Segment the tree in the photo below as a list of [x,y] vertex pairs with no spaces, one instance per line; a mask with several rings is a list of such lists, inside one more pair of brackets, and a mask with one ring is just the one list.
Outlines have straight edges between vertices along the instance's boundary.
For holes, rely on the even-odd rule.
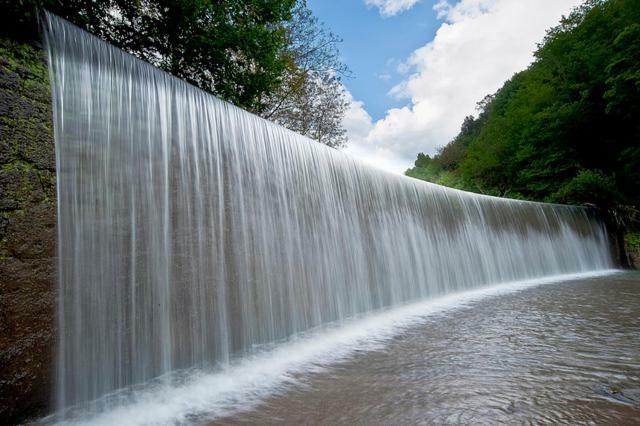
[[281,78],[288,61],[284,54],[287,42],[284,24],[292,19],[291,13],[296,0],[71,0],[3,0],[3,31],[12,35],[33,36],[37,9],[46,8],[105,40],[166,71],[226,100],[255,112],[265,110],[264,98],[281,84]]
[[572,179],[562,186],[554,196],[554,200],[569,204],[577,204],[592,203],[606,210],[615,207],[620,201],[620,194],[617,189],[615,179],[598,170],[582,170]]
[[265,102],[268,106],[262,116],[331,147],[338,147],[346,144],[346,134],[342,121],[348,105],[346,96],[340,79],[349,74],[347,67],[341,62],[337,46],[341,39],[326,29],[312,13],[306,4],[306,0],[299,0],[293,11],[293,19],[285,25],[286,49],[284,55],[286,63],[282,84],[273,92],[267,95]]
[[337,46],[341,40],[322,25],[307,6],[304,0],[5,0],[0,0],[3,6],[2,31],[14,37],[36,38],[38,9],[45,8],[67,19],[101,38],[166,71],[228,101],[327,145],[337,147],[346,143],[346,133],[341,122],[348,105],[341,78],[348,75],[348,68],[340,61]]
[[[477,119],[465,119],[460,134],[434,156],[432,162],[440,167],[433,173],[420,173],[429,180],[473,191],[502,196],[552,202],[595,204],[606,209],[617,203],[616,209],[640,204],[640,188],[637,184],[640,168],[640,3],[632,0],[588,0],[548,32],[535,54],[535,61],[525,70],[517,73],[494,94],[486,97],[478,104],[480,113]],[[417,175],[414,167],[406,174]]]

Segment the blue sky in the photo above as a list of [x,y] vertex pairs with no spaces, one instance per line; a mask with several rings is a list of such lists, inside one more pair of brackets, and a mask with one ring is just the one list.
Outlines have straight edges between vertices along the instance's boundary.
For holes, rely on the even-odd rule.
[[432,39],[441,23],[436,17],[436,13],[433,9],[434,1],[423,1],[407,12],[387,17],[382,17],[376,7],[366,5],[364,0],[309,0],[308,4],[318,18],[325,23],[327,27],[343,39],[340,49],[343,60],[349,67],[353,74],[352,78],[345,80],[345,84],[355,98],[363,101],[366,109],[374,120],[383,118],[387,109],[400,106],[406,103],[395,99],[387,94],[392,87],[401,82],[402,76],[397,71],[398,65],[408,57],[412,52]]
[[476,113],[475,106],[485,95],[493,93],[508,79],[531,63],[536,45],[543,39],[545,32],[584,0],[307,0],[315,15],[344,40],[340,47],[343,60],[352,71],[353,77],[344,81],[350,105],[343,121],[349,140],[345,152],[376,167],[395,173],[401,173],[412,165],[418,153],[434,154],[457,134],[464,117]]

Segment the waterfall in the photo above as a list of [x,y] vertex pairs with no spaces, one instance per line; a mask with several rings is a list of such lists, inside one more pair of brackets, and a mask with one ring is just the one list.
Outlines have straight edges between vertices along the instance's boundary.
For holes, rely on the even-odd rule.
[[399,304],[503,282],[609,268],[613,265],[604,227],[584,208],[512,200],[467,193],[383,172],[229,104],[151,66],[50,14],[44,24],[53,96],[58,189],[59,341],[57,372],[57,409],[85,403],[115,390],[139,384],[179,369],[214,369],[259,350],[262,344],[279,342],[310,328]]

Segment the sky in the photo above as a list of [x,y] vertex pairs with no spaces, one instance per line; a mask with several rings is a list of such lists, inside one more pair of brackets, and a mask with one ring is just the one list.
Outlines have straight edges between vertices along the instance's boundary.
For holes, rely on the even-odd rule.
[[562,16],[567,14],[582,0],[308,0],[309,7],[328,28],[343,39],[340,48],[342,59],[351,70],[352,77],[344,80],[349,106],[343,122],[350,140],[344,151],[370,164],[394,173],[402,173],[413,164],[418,153],[434,154],[438,148],[447,144],[458,133],[465,115],[477,115],[476,104],[486,95],[495,92],[516,72],[524,69],[532,62],[537,43],[541,42],[547,29],[557,24]]

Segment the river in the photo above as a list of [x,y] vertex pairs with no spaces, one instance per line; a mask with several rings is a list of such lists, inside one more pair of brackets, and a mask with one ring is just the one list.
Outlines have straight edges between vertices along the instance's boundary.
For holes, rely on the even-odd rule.
[[[225,367],[211,371],[194,369],[175,373],[127,391],[117,392],[95,405],[99,411],[82,410],[70,414],[73,423],[97,425],[130,424],[456,424],[519,423],[640,424],[640,272],[603,271],[513,282],[411,303],[320,327],[280,343],[255,349],[255,355],[243,357]],[[51,416],[44,423],[56,422]]]
[[275,396],[269,397],[251,411],[219,419],[213,424],[256,423],[390,424],[407,423],[524,423],[528,422],[622,424],[640,423],[640,273],[636,272],[536,286],[512,293],[486,298],[454,310],[430,316],[421,324],[407,329],[377,350],[359,352],[348,360],[315,373],[297,375],[298,384]]

